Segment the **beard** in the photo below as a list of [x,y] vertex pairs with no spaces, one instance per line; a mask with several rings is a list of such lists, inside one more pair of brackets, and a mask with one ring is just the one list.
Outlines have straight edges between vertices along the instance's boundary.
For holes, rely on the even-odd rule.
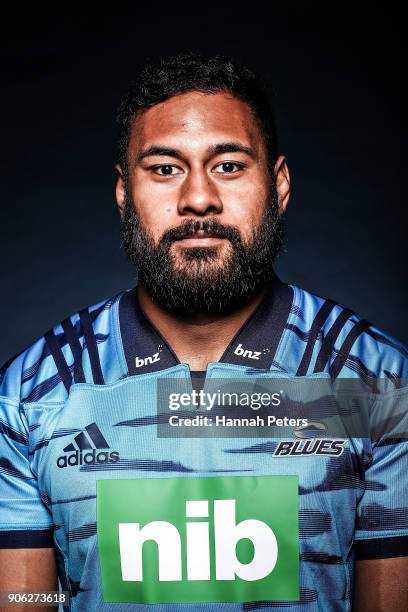
[[[157,244],[150,232],[142,223],[130,196],[126,189],[122,228],[122,238],[126,253],[137,269],[139,283],[143,285],[153,301],[167,310],[184,317],[224,314],[234,311],[251,302],[274,277],[273,263],[282,249],[285,237],[285,227],[278,211],[278,200],[275,185],[273,185],[263,216],[258,226],[252,228],[250,235],[244,242],[237,227],[222,224],[213,217],[202,219],[188,219],[179,226],[165,231]],[[229,243],[215,246],[174,248],[178,240],[192,235],[200,229],[213,237],[228,239]]]

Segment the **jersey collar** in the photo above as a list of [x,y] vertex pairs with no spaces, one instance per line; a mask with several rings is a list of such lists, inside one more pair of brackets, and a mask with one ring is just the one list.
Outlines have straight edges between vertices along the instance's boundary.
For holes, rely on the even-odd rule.
[[[293,301],[293,287],[283,282],[275,275],[270,287],[259,305],[238,331],[225,350],[219,362],[234,365],[252,367],[258,369],[269,369],[273,366],[275,355],[289,316]],[[180,363],[175,353],[140,307],[137,297],[136,286],[122,294],[119,303],[119,318],[121,338],[129,375],[152,373],[179,365]]]

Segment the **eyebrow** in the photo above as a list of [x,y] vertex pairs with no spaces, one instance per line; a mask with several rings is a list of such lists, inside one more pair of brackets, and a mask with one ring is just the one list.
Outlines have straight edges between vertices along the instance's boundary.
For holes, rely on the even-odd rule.
[[[238,142],[223,142],[210,146],[207,150],[210,158],[223,153],[233,153],[240,152],[245,154],[253,159],[257,158],[255,152],[249,147],[243,145]],[[180,159],[184,159],[184,157],[180,150],[161,146],[151,146],[143,151],[138,155],[137,160],[139,162],[150,156],[166,156],[175,157]]]

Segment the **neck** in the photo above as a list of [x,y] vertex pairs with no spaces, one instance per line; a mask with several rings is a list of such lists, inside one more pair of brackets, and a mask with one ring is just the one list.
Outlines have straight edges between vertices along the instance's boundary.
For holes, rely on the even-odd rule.
[[192,371],[202,371],[206,370],[208,362],[218,362],[233,337],[258,306],[265,294],[267,289],[266,285],[253,300],[233,312],[215,315],[199,314],[188,317],[175,314],[153,302],[143,285],[138,285],[137,294],[141,308],[176,354],[181,363],[187,363]]

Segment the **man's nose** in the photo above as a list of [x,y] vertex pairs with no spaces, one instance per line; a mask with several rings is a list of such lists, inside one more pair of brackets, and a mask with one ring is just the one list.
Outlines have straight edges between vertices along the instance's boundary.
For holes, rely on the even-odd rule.
[[191,171],[182,186],[178,206],[178,210],[179,214],[189,214],[193,213],[199,215],[204,215],[210,213],[218,213],[222,211],[222,202],[216,186],[205,171],[196,169]]

